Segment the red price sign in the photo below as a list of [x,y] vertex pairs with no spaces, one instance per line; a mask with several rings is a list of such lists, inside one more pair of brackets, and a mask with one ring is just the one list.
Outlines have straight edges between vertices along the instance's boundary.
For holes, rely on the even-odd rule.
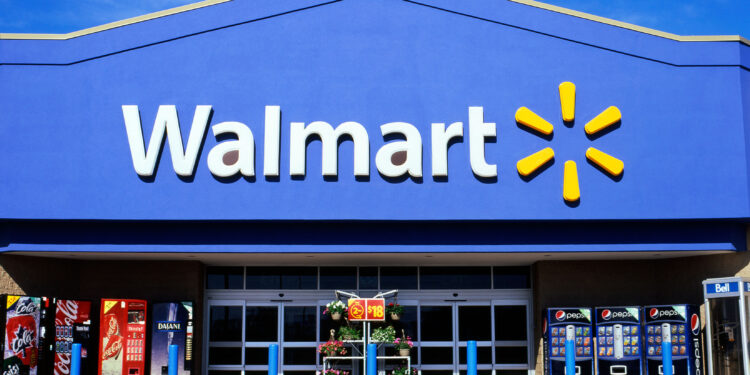
[[349,321],[385,321],[385,299],[371,299],[353,298],[348,300],[348,317]]

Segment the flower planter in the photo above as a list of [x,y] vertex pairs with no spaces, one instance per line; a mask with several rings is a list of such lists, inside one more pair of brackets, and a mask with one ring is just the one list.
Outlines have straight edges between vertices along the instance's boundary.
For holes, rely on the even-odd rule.
[[399,349],[399,355],[402,356],[409,356],[410,354],[410,349]]
[[392,313],[390,314],[391,320],[396,321],[400,320],[400,314]]
[[339,312],[333,312],[335,313],[331,313],[331,319],[337,321],[341,319],[341,315],[343,315]]

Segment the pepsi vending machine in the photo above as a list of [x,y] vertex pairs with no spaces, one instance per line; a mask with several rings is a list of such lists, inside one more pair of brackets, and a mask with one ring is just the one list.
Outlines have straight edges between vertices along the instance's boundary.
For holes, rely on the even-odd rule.
[[566,375],[565,359],[566,355],[566,332],[571,328],[574,332],[575,367],[577,375],[593,375],[593,347],[591,308],[547,308],[543,324],[544,336],[544,375]]
[[671,346],[673,369],[673,375],[698,375],[703,374],[703,355],[701,343],[701,328],[698,307],[693,305],[662,305],[658,306],[647,306],[643,308],[646,355],[646,374],[653,375],[663,374],[664,370],[662,366],[662,327],[669,327],[671,335]]
[[596,314],[597,370],[597,374],[606,375],[636,375],[642,373],[641,352],[642,354],[640,307],[596,307]]

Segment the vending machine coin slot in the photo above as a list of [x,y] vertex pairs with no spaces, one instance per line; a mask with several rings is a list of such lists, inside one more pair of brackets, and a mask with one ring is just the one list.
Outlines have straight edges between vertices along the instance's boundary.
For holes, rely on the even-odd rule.
[[613,365],[611,366],[610,367],[610,375],[626,375],[627,373],[627,366],[623,365]]

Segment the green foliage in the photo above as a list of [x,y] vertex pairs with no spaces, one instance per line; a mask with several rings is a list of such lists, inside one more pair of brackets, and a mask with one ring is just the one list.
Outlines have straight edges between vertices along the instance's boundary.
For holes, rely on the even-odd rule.
[[386,327],[377,328],[372,331],[371,338],[372,341],[383,342],[394,342],[396,334],[395,329],[391,326]]
[[339,340],[358,340],[362,338],[362,332],[358,329],[353,327],[343,326],[339,328],[338,335]]

